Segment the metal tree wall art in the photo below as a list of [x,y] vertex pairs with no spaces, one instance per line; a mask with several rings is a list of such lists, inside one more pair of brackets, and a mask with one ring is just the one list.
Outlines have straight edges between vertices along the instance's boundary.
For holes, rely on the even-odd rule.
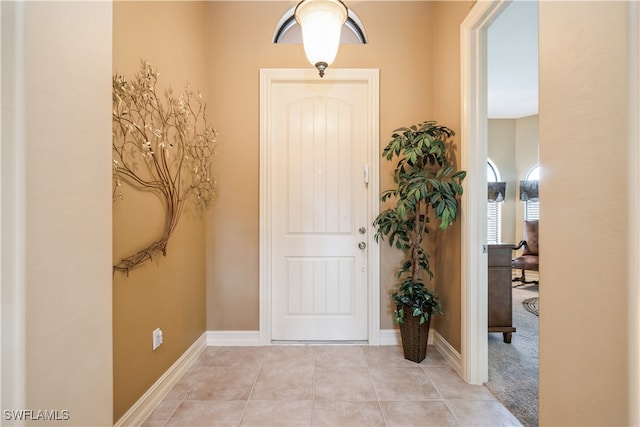
[[122,198],[121,185],[123,181],[141,190],[150,192],[158,196],[164,205],[165,217],[162,235],[143,249],[122,259],[114,267],[114,271],[126,272],[159,254],[166,256],[168,241],[177,225],[186,203],[193,203],[197,206],[207,206],[214,198],[214,181],[211,170],[218,131],[207,125],[206,108],[200,93],[196,94],[187,86],[182,94],[176,97],[170,89],[166,90],[163,97],[158,96],[156,89],[159,74],[147,61],[142,61],[139,72],[130,81],[119,75],[113,76],[113,174],[114,178],[113,195],[114,200]]

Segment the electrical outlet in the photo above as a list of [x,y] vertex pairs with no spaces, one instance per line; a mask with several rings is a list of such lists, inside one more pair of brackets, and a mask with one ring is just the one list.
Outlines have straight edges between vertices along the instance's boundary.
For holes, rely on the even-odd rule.
[[161,329],[157,328],[152,332],[153,350],[155,351],[163,342],[163,334]]

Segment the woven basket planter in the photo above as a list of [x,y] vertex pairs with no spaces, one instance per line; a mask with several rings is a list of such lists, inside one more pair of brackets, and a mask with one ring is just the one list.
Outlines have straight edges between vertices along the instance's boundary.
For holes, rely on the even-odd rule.
[[403,322],[399,324],[404,354],[405,359],[418,363],[422,362],[426,357],[427,346],[431,316],[431,309],[428,310],[428,320],[420,325],[420,316],[413,316],[410,309],[404,309],[404,315]]

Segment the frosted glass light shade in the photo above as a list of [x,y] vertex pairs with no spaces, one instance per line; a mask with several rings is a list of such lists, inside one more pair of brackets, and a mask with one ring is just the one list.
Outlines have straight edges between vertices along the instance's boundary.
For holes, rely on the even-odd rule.
[[305,53],[309,62],[317,68],[321,77],[324,75],[324,70],[335,61],[339,45],[342,25],[346,22],[348,11],[346,6],[339,0],[302,0],[295,9],[295,17],[302,30],[303,42]]

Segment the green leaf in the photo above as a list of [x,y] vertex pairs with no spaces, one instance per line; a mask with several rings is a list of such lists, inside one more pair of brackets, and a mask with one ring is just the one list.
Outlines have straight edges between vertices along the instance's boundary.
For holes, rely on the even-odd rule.
[[466,171],[458,171],[451,177],[453,178],[463,180],[466,176]]
[[456,182],[452,182],[452,184],[451,184],[454,190],[458,195],[462,195],[463,194],[463,190],[462,186],[458,183]]

